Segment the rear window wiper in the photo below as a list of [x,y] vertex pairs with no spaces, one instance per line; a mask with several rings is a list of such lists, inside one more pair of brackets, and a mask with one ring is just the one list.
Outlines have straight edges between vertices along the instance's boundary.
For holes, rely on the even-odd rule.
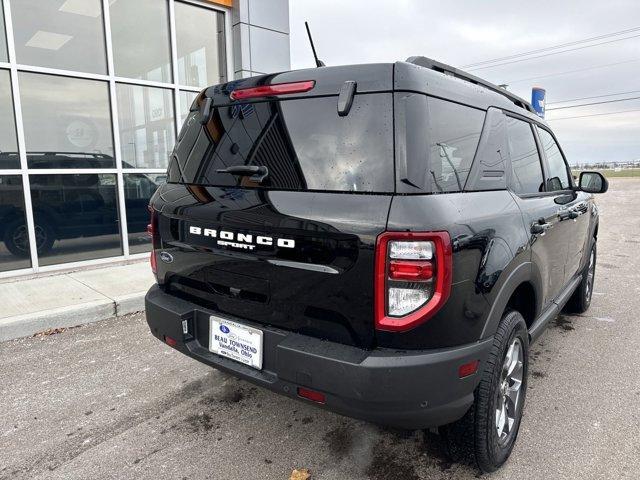
[[225,173],[233,175],[242,176],[250,176],[249,180],[260,183],[270,174],[266,166],[259,166],[240,165],[228,167],[224,169],[218,169],[216,173]]

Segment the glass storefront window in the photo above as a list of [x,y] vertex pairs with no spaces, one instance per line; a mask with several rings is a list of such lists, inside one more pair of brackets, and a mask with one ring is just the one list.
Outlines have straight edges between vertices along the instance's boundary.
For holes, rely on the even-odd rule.
[[19,76],[21,99],[28,162],[29,168],[115,168],[111,115],[108,86],[106,82],[21,72]]
[[225,82],[226,77],[225,66],[224,14],[197,6],[176,2],[175,8],[176,37],[178,64],[179,84],[189,86],[202,87]]
[[167,0],[119,0],[110,3],[110,18],[115,74],[120,77],[139,78],[156,81],[167,82],[172,82],[168,8]]
[[198,94],[197,92],[185,91],[179,91],[180,109],[180,125],[181,127],[189,113],[190,108]]
[[60,0],[56,1],[30,0],[11,0],[11,7],[17,62],[22,64],[102,74],[106,73],[106,57],[102,5],[101,0]]
[[175,134],[173,92],[168,89],[147,87],[125,84],[118,84],[116,90],[117,95],[121,153],[123,168],[166,168],[168,163],[168,157],[173,147]]
[[31,267],[29,242],[26,223],[22,180],[20,175],[1,175],[0,180],[0,241],[0,271],[14,270]]
[[147,226],[149,222],[149,213],[148,209],[149,201],[151,197],[160,184],[166,182],[166,174],[144,174],[124,174],[124,181],[125,202],[126,208],[129,246],[131,254],[146,252],[150,251],[150,238],[147,232]]
[[122,255],[117,196],[116,174],[92,174],[60,174],[30,175],[31,194],[33,207],[36,238],[40,238],[38,245],[39,265],[49,265],[95,259]]
[[0,61],[8,62],[8,55],[6,39],[6,33],[2,1],[0,0]]
[[20,161],[17,152],[17,145],[15,121],[11,88],[10,74],[8,70],[0,70],[0,169],[11,169],[20,167]]

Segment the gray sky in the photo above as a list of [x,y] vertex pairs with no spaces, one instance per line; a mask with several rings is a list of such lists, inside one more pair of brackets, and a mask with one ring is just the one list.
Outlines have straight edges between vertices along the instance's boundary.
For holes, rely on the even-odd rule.
[[[482,61],[612,33],[640,26],[640,0],[539,0],[535,1],[501,0],[458,0],[436,1],[404,0],[290,0],[291,18],[292,69],[313,67],[313,60],[304,29],[304,20],[310,22],[319,56],[328,65],[401,61],[412,55],[424,55],[458,67]],[[582,46],[629,37],[635,38],[492,68],[473,70],[474,74],[496,83],[508,83],[511,91],[529,100],[532,85],[547,89],[547,103],[584,97],[636,91],[629,94],[565,103],[558,106],[640,96],[640,30],[626,34],[578,45]],[[572,163],[640,160],[640,100],[547,112],[547,118]],[[625,111],[639,110],[629,113],[560,120],[560,118]]]

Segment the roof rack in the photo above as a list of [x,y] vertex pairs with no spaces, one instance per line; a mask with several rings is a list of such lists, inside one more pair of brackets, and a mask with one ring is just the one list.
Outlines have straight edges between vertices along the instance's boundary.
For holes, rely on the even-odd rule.
[[533,108],[530,103],[518,96],[507,91],[507,90],[478,77],[449,65],[437,61],[423,56],[412,56],[407,59],[406,62],[442,73],[446,75],[452,76],[474,84],[482,86],[507,98],[517,106],[530,112],[535,113]]

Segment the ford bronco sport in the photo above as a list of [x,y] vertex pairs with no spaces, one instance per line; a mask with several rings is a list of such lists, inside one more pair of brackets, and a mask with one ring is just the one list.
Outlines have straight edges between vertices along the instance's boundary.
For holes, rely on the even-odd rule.
[[167,183],[159,188],[151,200],[152,267],[159,282],[146,295],[146,316],[153,335],[194,359],[266,388],[351,417],[409,429],[439,427],[452,451],[465,454],[483,471],[495,470],[507,460],[516,439],[525,402],[530,345],[563,307],[583,313],[592,299],[599,215],[591,194],[607,191],[607,181],[597,172],[582,172],[577,186],[554,134],[527,102],[496,86],[454,68],[423,57],[412,57],[406,62],[319,68],[259,76],[210,87],[198,95],[179,135],[168,166]]

